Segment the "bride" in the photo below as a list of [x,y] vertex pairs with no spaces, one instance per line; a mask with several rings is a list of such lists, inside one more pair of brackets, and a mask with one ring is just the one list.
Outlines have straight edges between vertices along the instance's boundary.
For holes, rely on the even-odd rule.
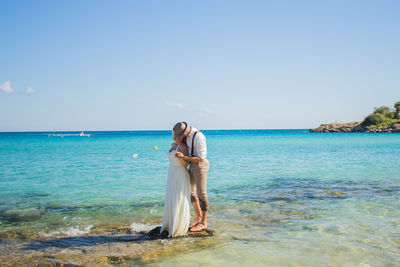
[[174,135],[173,137],[175,142],[169,151],[168,156],[170,162],[168,175],[166,196],[165,198],[163,223],[160,232],[167,230],[169,234],[168,236],[171,237],[186,235],[189,227],[190,221],[190,179],[188,169],[187,170],[188,163],[174,156],[176,152],[180,152],[187,156],[188,152],[186,142],[181,140]]

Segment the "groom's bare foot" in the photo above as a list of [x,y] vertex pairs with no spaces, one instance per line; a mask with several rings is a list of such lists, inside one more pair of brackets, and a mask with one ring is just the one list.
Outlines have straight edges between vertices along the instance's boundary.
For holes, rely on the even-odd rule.
[[192,228],[196,226],[201,222],[201,218],[197,218],[189,227],[190,228]]
[[207,228],[207,224],[198,223],[196,226],[190,229],[191,232],[199,232],[205,230]]

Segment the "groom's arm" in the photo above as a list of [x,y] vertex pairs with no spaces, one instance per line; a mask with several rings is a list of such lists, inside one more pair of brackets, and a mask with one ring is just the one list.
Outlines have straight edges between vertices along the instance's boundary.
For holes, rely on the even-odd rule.
[[206,140],[204,135],[200,132],[199,133],[193,141],[195,144],[191,147],[196,146],[196,149],[197,147],[196,154],[199,155],[194,157],[190,157],[187,155],[183,155],[182,153],[178,154],[179,152],[175,154],[175,156],[186,161],[191,162],[203,162],[206,157],[207,152],[206,145]]
[[186,156],[179,152],[176,152],[175,155],[177,158],[182,159],[189,162],[203,162],[203,159],[199,157],[192,157]]

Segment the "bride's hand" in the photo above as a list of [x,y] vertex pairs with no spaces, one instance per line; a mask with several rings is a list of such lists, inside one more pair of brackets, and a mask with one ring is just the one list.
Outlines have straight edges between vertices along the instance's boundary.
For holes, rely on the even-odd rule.
[[183,153],[179,152],[176,152],[175,155],[175,157],[180,158],[182,158],[184,156]]

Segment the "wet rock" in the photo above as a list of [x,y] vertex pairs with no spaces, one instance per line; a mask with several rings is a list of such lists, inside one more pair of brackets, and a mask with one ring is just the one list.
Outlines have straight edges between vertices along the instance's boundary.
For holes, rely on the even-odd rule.
[[214,231],[209,229],[196,233],[189,232],[187,236],[180,238],[168,238],[168,233],[160,233],[161,227],[157,227],[148,232],[144,232],[131,234],[126,232],[114,232],[90,233],[77,236],[56,236],[40,238],[9,238],[1,240],[0,253],[0,258],[1,266],[94,266],[116,264],[131,264],[136,263],[140,265],[150,263],[161,258],[171,256],[193,250],[198,250],[218,245],[222,241],[216,238],[206,238],[214,235]]
[[[169,234],[168,231],[164,231],[160,233],[161,227],[162,226],[159,226],[149,231],[147,234],[148,235],[150,239],[167,239]],[[186,236],[193,237],[202,237],[213,236],[215,232],[214,230],[208,228],[204,230],[199,232],[192,232],[188,231],[188,235]]]
[[148,234],[150,238],[155,239],[163,239],[168,238],[168,233],[169,235],[168,231],[166,231],[160,232],[161,228],[162,227],[157,227],[151,230],[146,234]]

